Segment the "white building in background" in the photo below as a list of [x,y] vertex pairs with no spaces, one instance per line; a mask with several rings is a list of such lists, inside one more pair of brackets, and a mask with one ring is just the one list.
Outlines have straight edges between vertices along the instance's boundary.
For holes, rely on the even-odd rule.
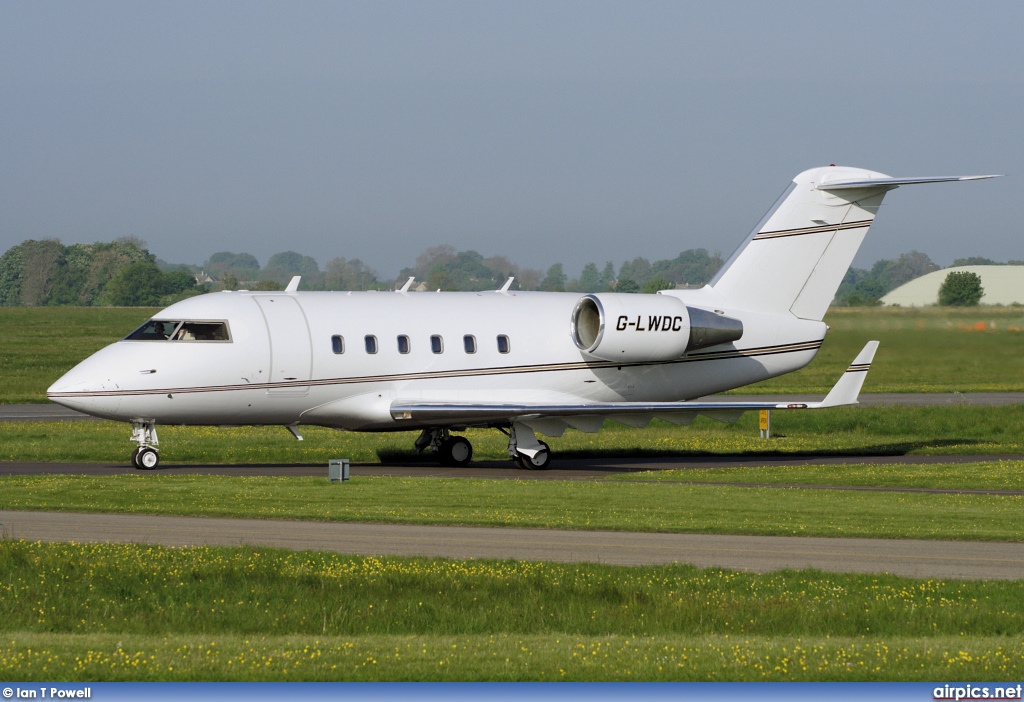
[[881,298],[882,304],[912,307],[938,304],[938,290],[950,272],[973,272],[981,278],[984,293],[979,304],[1001,305],[1024,304],[1024,266],[995,265],[955,266],[954,267],[932,272],[902,285]]

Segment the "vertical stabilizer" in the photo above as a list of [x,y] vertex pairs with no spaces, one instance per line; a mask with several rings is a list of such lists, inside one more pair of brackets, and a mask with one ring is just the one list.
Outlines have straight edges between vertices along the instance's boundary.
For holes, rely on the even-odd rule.
[[[806,171],[797,176],[773,208],[738,249],[711,283],[713,288],[736,306],[774,313],[790,312],[800,318],[821,320],[860,246],[886,192],[895,187],[888,176],[867,170],[841,167],[826,167]],[[832,190],[822,189],[830,182],[866,183],[864,186]]]

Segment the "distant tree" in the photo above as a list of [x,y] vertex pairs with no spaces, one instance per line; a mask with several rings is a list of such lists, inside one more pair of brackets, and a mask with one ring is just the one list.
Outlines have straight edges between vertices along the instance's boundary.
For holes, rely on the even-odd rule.
[[640,292],[640,285],[634,280],[627,278],[620,278],[617,283],[614,290],[619,293],[636,293]]
[[236,290],[240,288],[240,282],[235,273],[229,271],[220,276],[220,286],[222,290]]
[[972,272],[965,271],[959,272],[954,271],[948,274],[939,289],[938,300],[940,305],[953,306],[974,306],[978,304],[984,293],[980,276]]
[[201,266],[211,277],[222,278],[229,273],[233,274],[240,281],[249,281],[257,279],[260,269],[259,261],[249,253],[234,253],[225,251],[215,253]]
[[22,249],[21,304],[28,306],[46,305],[60,268],[60,263],[64,256],[65,248],[59,240],[49,239],[40,241],[26,241],[21,244]]
[[22,249],[20,244],[7,250],[0,258],[0,306],[16,306],[21,304]]
[[618,277],[632,280],[638,284],[642,284],[648,280],[651,276],[651,267],[648,260],[640,257],[636,257],[631,261],[624,262],[620,267]]
[[838,304],[851,306],[880,304],[880,298],[897,287],[933,271],[938,270],[938,266],[925,254],[915,251],[900,255],[896,260],[880,259],[869,270],[853,268],[848,270],[836,294],[836,300]]
[[587,263],[584,267],[578,280],[576,287],[577,291],[588,293],[598,292],[605,289],[601,282],[601,277],[595,263]]
[[59,270],[51,290],[47,305],[89,305],[94,302],[96,291],[90,290],[87,284],[93,263],[93,257],[97,244],[74,244],[65,248],[64,255],[59,264]]
[[979,265],[1004,265],[1000,263],[984,257],[968,257],[954,260],[950,267],[974,266]]
[[887,283],[890,287],[886,292],[924,275],[939,270],[939,266],[935,263],[925,254],[915,250],[901,255],[886,268]]
[[651,264],[651,275],[660,277],[674,284],[682,284],[695,287],[706,284],[723,265],[723,261],[719,254],[710,255],[706,249],[690,249],[680,253],[674,260],[659,260]]
[[101,299],[104,304],[116,306],[145,306],[168,305],[181,299],[202,293],[203,289],[197,286],[195,279],[190,272],[180,270],[164,273],[152,262],[146,262],[129,265],[119,270],[105,287]]
[[614,288],[617,279],[615,269],[612,261],[607,261],[601,273],[600,280],[601,290],[610,290]]
[[264,291],[271,291],[282,290],[282,285],[272,280],[262,280],[254,283],[252,287],[253,290]]
[[496,274],[485,265],[483,256],[477,252],[471,250],[457,253],[443,262],[433,266],[427,275],[428,285],[431,289],[460,290],[464,291],[493,289],[499,285]]
[[541,271],[531,268],[521,268],[518,273],[517,280],[520,289],[525,290],[535,290],[539,289],[541,277]]
[[642,293],[653,294],[661,290],[670,289],[676,287],[668,280],[661,277],[655,277],[646,281],[641,288]]
[[102,302],[107,305],[118,306],[154,306],[158,304],[161,297],[165,294],[164,285],[165,276],[153,262],[130,264],[117,271],[103,290]]
[[513,286],[520,287],[516,283],[521,283],[519,269],[517,265],[510,261],[507,257],[500,255],[496,255],[484,259],[483,263],[492,274],[492,279],[497,283],[503,284],[508,277],[514,277],[516,280]]
[[565,291],[567,279],[562,263],[554,263],[547,271],[544,278],[540,284],[540,289],[544,291]]
[[311,257],[302,255],[292,250],[275,254],[270,257],[266,266],[260,271],[259,278],[266,281],[273,281],[281,285],[285,285],[295,276],[302,276],[304,290],[323,288],[323,277],[315,260]]
[[429,290],[450,291],[457,291],[462,289],[459,285],[458,281],[447,271],[442,266],[438,266],[431,272],[426,281],[426,285]]
[[80,252],[84,263],[88,258],[88,267],[85,272],[83,284],[79,294],[79,304],[91,305],[96,304],[103,304],[102,300],[106,287],[120,270],[133,264],[150,263],[155,269],[155,257],[139,245],[139,239],[123,238],[109,243],[97,243],[84,246]]
[[431,271],[436,267],[450,262],[455,260],[458,253],[455,248],[446,244],[433,247],[427,249],[417,257],[415,267],[410,274],[424,280],[428,277]]
[[376,273],[359,259],[348,260],[344,258],[334,258],[326,264],[324,275],[324,287],[328,290],[349,290],[362,291],[376,289],[379,285]]
[[79,244],[65,247],[57,240],[36,241],[28,240],[9,250],[0,259],[0,305],[87,305],[98,304],[105,287],[121,269],[136,263],[151,263],[156,259],[143,248],[145,242],[129,237],[107,243]]

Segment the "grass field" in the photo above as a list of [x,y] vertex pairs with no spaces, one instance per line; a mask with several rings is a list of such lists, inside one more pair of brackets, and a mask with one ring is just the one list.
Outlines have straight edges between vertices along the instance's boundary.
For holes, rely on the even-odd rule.
[[99,349],[123,337],[157,311],[150,308],[54,307],[38,308],[2,307],[0,312],[0,379],[0,403],[46,402],[45,391],[56,380],[76,364]]
[[[344,485],[330,484],[325,477],[252,477],[157,474],[128,474],[111,476],[5,476],[0,509],[71,511],[299,520],[434,524],[623,531],[1009,541],[1024,541],[1024,522],[1018,519],[1024,500],[1020,495],[982,494],[952,494],[835,490],[793,490],[639,481],[554,481],[373,477],[357,476]],[[1001,473],[1003,484],[1019,490],[1024,482],[1024,462],[959,465],[962,474],[980,473],[979,484],[994,482],[992,476]],[[915,485],[914,477],[928,473],[923,467],[881,466],[875,484]],[[770,484],[773,468],[745,471],[737,482],[755,481],[761,472]],[[843,485],[841,475],[832,483],[822,483],[843,470],[835,467],[824,470],[816,483]],[[947,481],[973,487],[974,481],[964,478]],[[925,475],[920,482],[944,484]]]
[[816,359],[804,370],[744,388],[740,392],[826,392],[867,341],[875,338],[881,343],[862,392],[967,392],[1024,391],[1024,308],[1014,307],[932,308],[832,308],[824,318],[830,329]]
[[[803,371],[745,388],[742,392],[827,392],[867,340],[880,339],[881,345],[865,387],[865,392],[949,392],[1024,391],[1024,307],[982,307],[957,309],[945,308],[834,308],[825,318],[831,328],[815,361]],[[150,308],[0,308],[0,403],[45,402],[45,389],[62,374],[96,350],[126,335],[157,310]]]
[[916,580],[895,577],[784,571],[760,575],[678,565],[640,568],[500,561],[370,558],[246,548],[167,548],[133,545],[33,544],[0,540],[0,677],[27,680],[852,680],[1018,679],[1024,675],[1022,591],[1017,583]]

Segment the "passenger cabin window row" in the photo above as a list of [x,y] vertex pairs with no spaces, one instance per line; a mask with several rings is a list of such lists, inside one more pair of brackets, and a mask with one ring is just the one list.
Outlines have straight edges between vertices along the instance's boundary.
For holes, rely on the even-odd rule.
[[[411,341],[409,335],[398,335],[396,339],[397,349],[400,354],[409,354],[411,350]],[[378,338],[374,335],[365,335],[364,340],[364,346],[367,354],[378,354]],[[477,338],[473,335],[463,335],[463,347],[466,354],[475,354],[477,350]],[[345,354],[345,341],[343,335],[333,335],[331,339],[333,354]],[[431,353],[440,354],[444,353],[444,344],[442,335],[431,335],[430,340]],[[497,335],[496,340],[496,347],[499,353],[506,354],[510,352],[510,343],[508,335]]]

